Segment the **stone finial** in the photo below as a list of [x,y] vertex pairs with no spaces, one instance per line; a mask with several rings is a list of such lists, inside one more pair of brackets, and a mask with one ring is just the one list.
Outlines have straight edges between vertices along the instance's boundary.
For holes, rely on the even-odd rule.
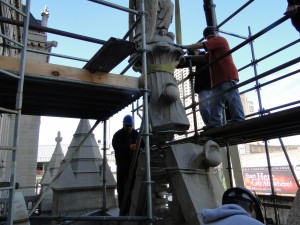
[[47,6],[45,6],[43,10],[41,12],[42,20],[42,24],[41,25],[45,27],[47,27],[48,20],[49,16],[49,12]]
[[55,139],[55,141],[58,143],[56,144],[60,144],[61,140],[62,141],[61,133],[59,130],[57,136]]

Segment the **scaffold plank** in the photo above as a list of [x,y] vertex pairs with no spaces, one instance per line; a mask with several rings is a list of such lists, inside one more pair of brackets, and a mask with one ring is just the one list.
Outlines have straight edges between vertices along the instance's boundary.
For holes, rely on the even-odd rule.
[[[22,113],[28,115],[51,116],[59,117],[78,118],[106,120],[139,98],[143,94],[138,87],[138,77],[99,72],[91,73],[88,70],[39,62],[31,61],[26,61]],[[17,80],[0,73],[0,108],[14,108],[16,103]],[[19,60],[8,57],[0,56],[0,68],[17,74],[19,67]]]

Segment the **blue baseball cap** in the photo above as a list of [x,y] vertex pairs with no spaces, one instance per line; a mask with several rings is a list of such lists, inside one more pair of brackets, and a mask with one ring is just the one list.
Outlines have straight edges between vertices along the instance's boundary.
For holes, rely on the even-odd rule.
[[130,115],[126,115],[123,119],[123,124],[126,125],[134,125],[134,121],[132,116]]

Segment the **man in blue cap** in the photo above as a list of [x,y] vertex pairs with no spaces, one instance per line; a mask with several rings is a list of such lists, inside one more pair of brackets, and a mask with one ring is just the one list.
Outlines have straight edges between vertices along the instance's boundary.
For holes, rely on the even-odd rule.
[[[127,181],[134,152],[136,149],[136,144],[138,133],[133,127],[134,123],[133,117],[127,114],[123,119],[123,127],[115,133],[112,140],[112,144],[115,151],[115,156],[117,168],[117,183],[118,201],[119,207],[121,207]],[[130,205],[131,193],[130,191],[128,197],[124,211],[124,214],[128,214]],[[133,182],[132,182],[130,187],[133,187]],[[134,176],[132,180],[134,181]]]

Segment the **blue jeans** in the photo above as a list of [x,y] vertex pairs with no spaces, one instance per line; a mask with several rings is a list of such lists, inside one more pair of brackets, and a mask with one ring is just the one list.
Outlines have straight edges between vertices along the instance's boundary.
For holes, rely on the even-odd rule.
[[203,121],[205,125],[209,125],[208,124],[210,117],[211,112],[210,107],[210,100],[202,102],[204,100],[209,97],[210,97],[211,93],[211,90],[203,90],[198,93],[199,107],[199,111]]
[[[211,116],[209,121],[209,125],[219,127],[223,125],[222,117],[223,109],[225,101],[227,101],[230,114],[233,121],[240,121],[245,120],[245,117],[238,89],[234,89],[234,90],[227,92],[222,95],[215,97],[210,100],[211,110]],[[223,83],[212,89],[212,91],[211,95],[213,96],[230,88],[236,86],[237,81],[232,80]]]

